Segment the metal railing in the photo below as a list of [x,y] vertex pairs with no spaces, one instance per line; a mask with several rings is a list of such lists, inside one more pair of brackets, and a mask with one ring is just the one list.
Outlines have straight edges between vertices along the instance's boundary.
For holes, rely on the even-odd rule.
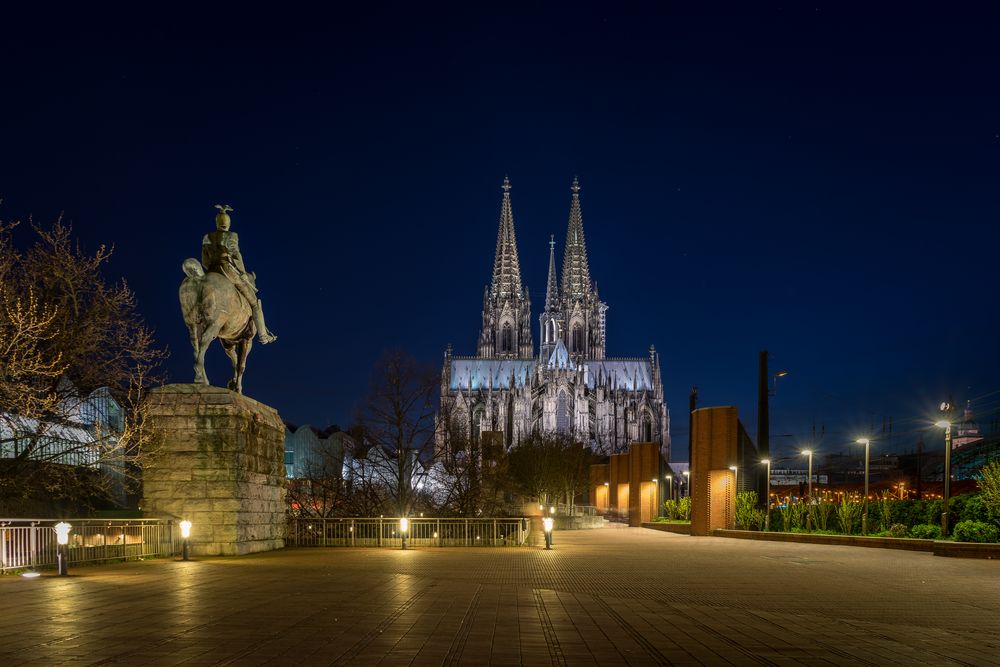
[[600,513],[597,507],[588,505],[576,505],[558,504],[556,507],[556,514],[566,516],[596,516]]
[[72,526],[68,546],[68,563],[84,563],[166,556],[175,554],[174,524],[171,520],[159,519],[100,520],[96,519],[12,519],[0,518],[0,572],[14,570],[55,566],[57,561],[57,543],[54,525],[64,520]]
[[[422,518],[408,518],[407,547],[448,547],[455,546],[514,547],[523,545],[527,539],[531,523],[525,518]],[[286,543],[291,546],[402,547],[401,519],[387,518],[327,518],[323,519],[293,518],[289,521]]]

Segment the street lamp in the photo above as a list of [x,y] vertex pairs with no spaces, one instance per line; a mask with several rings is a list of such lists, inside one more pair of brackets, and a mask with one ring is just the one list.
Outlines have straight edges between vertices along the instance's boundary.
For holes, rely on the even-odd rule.
[[[813,504],[812,477],[813,450],[805,450],[801,453],[808,456],[808,469],[807,473],[808,487],[808,502],[810,506]],[[812,514],[810,510],[807,514],[807,530],[812,530]]]
[[408,518],[404,517],[400,519],[401,545],[402,550],[407,550],[407,536],[409,525]]
[[690,471],[686,470],[682,473],[685,479],[685,483],[687,490],[687,494],[689,498],[691,493],[690,488]]
[[668,500],[673,500],[673,486],[672,482],[673,478],[672,474],[669,474],[664,477],[668,482]]
[[949,515],[950,481],[951,473],[950,468],[951,448],[951,426],[950,417],[953,409],[950,403],[945,402],[940,405],[940,411],[945,419],[936,422],[936,426],[944,429],[945,433],[945,452],[943,476],[943,497],[941,521],[942,533],[942,537],[947,537],[949,528]]
[[68,541],[71,528],[71,524],[64,522],[59,522],[54,527],[57,537],[58,546],[57,557],[58,574],[62,576],[68,575]]
[[183,541],[182,546],[182,560],[187,561],[189,560],[190,550],[190,546],[189,541],[192,524],[189,520],[182,520],[179,524]]
[[870,450],[870,439],[866,438],[860,438],[856,440],[856,444],[863,444],[865,447],[865,473],[864,496],[864,505],[862,517],[862,534],[867,536],[868,504],[869,484]]
[[546,550],[552,550],[552,534],[554,522],[553,517],[545,517],[543,520],[543,525],[545,536]]
[[738,467],[734,465],[729,467],[730,470],[734,472],[734,488],[736,493],[738,493]]
[[766,496],[765,501],[765,531],[769,531],[770,507],[770,479],[771,463],[770,459],[765,459],[760,462],[766,464],[766,477],[765,492]]

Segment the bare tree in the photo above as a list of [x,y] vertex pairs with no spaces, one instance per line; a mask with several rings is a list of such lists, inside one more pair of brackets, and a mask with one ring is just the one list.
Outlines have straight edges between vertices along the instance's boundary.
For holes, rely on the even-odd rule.
[[151,457],[151,440],[144,426],[143,390],[157,379],[152,375],[164,355],[137,313],[134,296],[124,281],[109,285],[102,272],[113,252],[105,246],[90,254],[72,239],[72,229],[58,220],[49,228],[30,223],[36,240],[24,254],[17,251],[11,237],[16,224],[0,224],[0,507],[9,511],[30,507],[35,500],[78,503],[106,497],[114,486],[135,483],[142,465]]
[[383,484],[388,491],[392,504],[402,517],[411,512],[417,499],[417,479],[421,474],[423,464],[434,456],[433,448],[435,401],[439,378],[433,368],[418,362],[400,350],[389,350],[377,361],[372,377],[370,388],[357,413],[359,446],[378,448],[380,456],[365,456],[366,465],[370,467],[371,484]]
[[569,437],[557,434],[532,434],[509,453],[509,464],[511,480],[522,493],[537,497],[545,496],[565,500],[567,504],[572,504],[574,498],[585,491],[589,484],[589,466],[596,461],[596,457],[586,445]]

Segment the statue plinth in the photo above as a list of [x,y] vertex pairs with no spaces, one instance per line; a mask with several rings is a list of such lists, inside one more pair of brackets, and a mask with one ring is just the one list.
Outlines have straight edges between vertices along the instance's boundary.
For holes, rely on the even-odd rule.
[[227,389],[197,384],[171,384],[150,391],[148,402],[148,425],[155,435],[159,450],[152,465],[143,472],[144,514],[192,521],[190,544],[192,555],[236,555],[276,549],[284,547],[285,513],[284,425],[275,409]]

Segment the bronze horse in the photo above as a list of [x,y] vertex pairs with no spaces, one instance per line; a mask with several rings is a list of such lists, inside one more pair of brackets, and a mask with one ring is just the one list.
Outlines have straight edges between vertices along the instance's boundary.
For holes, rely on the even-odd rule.
[[250,305],[231,282],[222,274],[211,272],[206,273],[198,259],[189,258],[181,265],[186,276],[179,289],[179,297],[183,318],[189,330],[195,358],[195,383],[209,385],[204,365],[205,353],[211,342],[217,338],[232,362],[234,374],[227,387],[242,394],[242,378],[257,329],[253,321]]

